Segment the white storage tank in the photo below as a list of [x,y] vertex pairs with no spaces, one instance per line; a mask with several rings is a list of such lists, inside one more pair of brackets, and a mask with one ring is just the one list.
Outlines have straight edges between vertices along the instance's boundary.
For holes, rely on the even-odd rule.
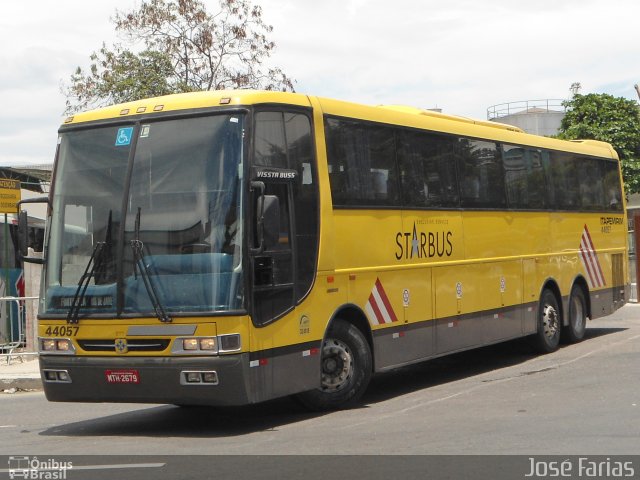
[[505,103],[492,106],[487,109],[487,120],[516,126],[528,133],[545,136],[557,135],[562,119],[565,114],[565,108],[561,103],[565,100],[559,99],[548,99],[544,100],[531,100]]

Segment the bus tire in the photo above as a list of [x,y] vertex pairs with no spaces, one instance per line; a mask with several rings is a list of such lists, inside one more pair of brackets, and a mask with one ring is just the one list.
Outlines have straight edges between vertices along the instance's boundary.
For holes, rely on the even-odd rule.
[[561,313],[556,295],[550,289],[544,289],[541,295],[538,312],[537,333],[532,336],[533,345],[536,350],[542,353],[550,353],[556,351],[559,346],[560,337],[562,322]]
[[353,324],[337,319],[327,334],[323,343],[321,363],[322,374],[321,387],[307,392],[300,393],[296,397],[307,409],[318,411],[339,409],[352,407],[361,397],[368,385],[372,372],[372,356],[368,342],[360,330]]
[[568,316],[568,325],[563,327],[562,332],[562,340],[567,343],[576,343],[581,341],[584,337],[586,329],[587,315],[587,310],[585,297],[583,289],[576,284],[572,289],[569,301]]

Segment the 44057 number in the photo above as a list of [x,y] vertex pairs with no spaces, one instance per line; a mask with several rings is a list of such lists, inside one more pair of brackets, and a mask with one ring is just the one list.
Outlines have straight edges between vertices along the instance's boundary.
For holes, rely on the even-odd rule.
[[58,326],[52,327],[50,326],[46,329],[45,334],[47,336],[60,336],[65,337],[74,336],[78,334],[79,328],[78,326]]

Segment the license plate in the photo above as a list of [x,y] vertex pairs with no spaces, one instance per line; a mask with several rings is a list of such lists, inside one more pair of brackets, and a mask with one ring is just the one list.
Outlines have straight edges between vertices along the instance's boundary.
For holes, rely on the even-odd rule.
[[137,370],[128,370],[105,370],[106,379],[108,383],[127,384],[136,384],[140,383],[140,378],[139,374]]

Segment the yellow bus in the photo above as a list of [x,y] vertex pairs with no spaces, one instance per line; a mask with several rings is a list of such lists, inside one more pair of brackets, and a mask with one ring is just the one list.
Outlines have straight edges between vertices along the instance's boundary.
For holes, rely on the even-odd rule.
[[373,374],[459,351],[526,336],[544,353],[557,349],[561,340],[574,343],[583,339],[587,320],[610,314],[626,302],[628,286],[625,206],[618,157],[610,145],[593,141],[569,142],[529,135],[514,127],[398,106],[367,106],[291,93],[247,91],[219,91],[173,95],[104,108],[67,118],[60,129],[48,220],[39,319],[40,364],[46,397],[53,401],[168,403],[180,405],[240,405],[295,394],[306,406],[316,409],[346,408],[359,401]]

